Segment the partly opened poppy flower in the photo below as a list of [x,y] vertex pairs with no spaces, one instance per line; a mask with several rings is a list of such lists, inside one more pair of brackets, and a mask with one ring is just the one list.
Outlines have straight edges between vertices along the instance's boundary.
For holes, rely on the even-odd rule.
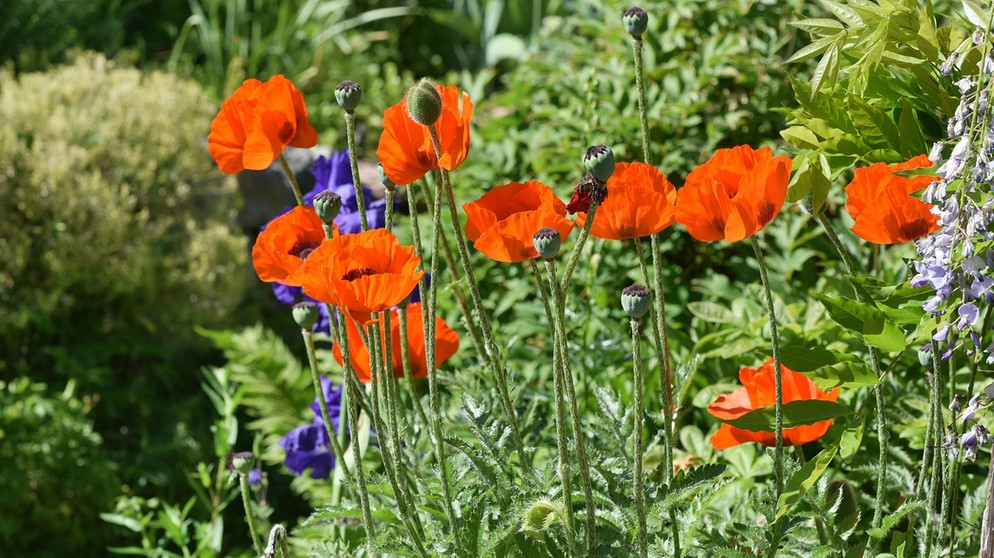
[[846,187],[847,199],[846,209],[855,222],[851,230],[862,239],[877,244],[888,244],[908,242],[929,234],[939,228],[938,216],[930,212],[933,206],[909,195],[925,188],[940,177],[924,175],[910,178],[892,174],[899,171],[933,166],[927,155],[919,155],[906,162],[889,166],[885,163],[878,163],[865,168],[856,169],[853,181]]
[[[411,303],[406,306],[408,347],[413,378],[418,379],[425,378],[428,374],[424,329],[422,319],[421,303]],[[348,320],[348,340],[350,359],[358,379],[364,383],[369,383],[371,374],[369,351],[361,339],[354,321]],[[436,317],[435,323],[436,333],[436,368],[457,352],[459,345],[459,335],[440,317]],[[394,377],[403,379],[404,373],[401,349],[400,323],[397,309],[393,309],[391,323],[392,362],[391,366]],[[336,343],[332,349],[337,362],[342,363],[341,349]],[[383,326],[381,321],[380,326],[382,336]]]
[[260,279],[266,282],[279,282],[293,286],[300,286],[293,275],[310,253],[318,247],[326,237],[323,227],[323,223],[312,207],[298,206],[270,222],[257,238],[252,253],[254,267]]
[[549,227],[559,232],[564,239],[572,229],[574,223],[566,218],[566,206],[548,186],[537,181],[529,181],[524,183],[511,183],[493,188],[477,201],[465,204],[463,208],[467,215],[466,236],[473,242],[475,248],[494,260],[504,262],[518,262],[539,257],[533,241],[534,234],[543,227]]
[[726,240],[732,242],[747,238],[755,234],[776,216],[784,203],[792,161],[784,156],[773,157],[771,148],[755,150],[748,146],[739,146],[734,148],[718,150],[710,160],[692,171],[678,193],[676,220],[687,228],[696,239],[704,241]]
[[435,124],[442,152],[441,159],[437,157],[426,127],[413,121],[408,114],[406,98],[385,111],[383,123],[384,128],[377,150],[377,155],[388,178],[397,185],[411,184],[432,170],[437,171],[440,167],[450,171],[462,164],[468,153],[470,141],[470,122],[473,110],[473,105],[468,94],[453,86],[436,86],[442,101],[442,113]]
[[[590,231],[591,236],[607,240],[621,240],[648,236],[661,231],[674,222],[675,218],[677,193],[673,185],[669,183],[658,168],[641,162],[627,163],[617,163],[614,172],[607,182],[607,189],[609,194],[599,206]],[[585,223],[586,213],[577,215],[577,225],[582,227]]]
[[[722,420],[735,420],[753,410],[774,405],[776,401],[775,386],[775,369],[774,360],[770,359],[757,369],[743,367],[738,375],[744,387],[720,396],[708,406],[708,413]],[[838,387],[827,393],[818,388],[814,382],[805,376],[781,366],[782,375],[783,403],[805,400],[817,400],[838,401]],[[775,445],[775,433],[765,431],[755,432],[734,427],[728,424],[723,424],[710,440],[715,449],[725,449],[747,442],[756,442],[771,447]],[[783,434],[784,445],[802,445],[822,437],[831,425],[832,419],[811,424],[784,429]]]
[[374,321],[372,314],[395,306],[411,294],[424,272],[415,270],[422,261],[414,253],[414,247],[403,247],[392,233],[384,229],[376,229],[356,234],[338,236],[324,242],[309,255],[295,276],[306,294],[317,300],[335,305],[348,316],[363,326]]
[[248,78],[223,104],[220,111],[213,121],[208,139],[209,150],[223,173],[232,174],[245,170],[264,170],[289,146],[307,148],[315,146],[318,140],[318,134],[308,121],[306,108],[303,97],[290,80],[278,74],[266,82]]

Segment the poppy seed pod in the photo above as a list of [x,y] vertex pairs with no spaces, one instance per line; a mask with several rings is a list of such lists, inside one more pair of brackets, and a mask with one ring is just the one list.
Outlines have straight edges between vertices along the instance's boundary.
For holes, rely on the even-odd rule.
[[646,11],[639,7],[632,7],[624,13],[623,18],[624,25],[628,33],[635,39],[640,39],[647,29],[648,19],[648,15]]
[[382,163],[379,163],[377,167],[377,171],[380,179],[382,183],[387,190],[392,190],[396,188],[396,184],[387,176]]
[[534,246],[542,258],[548,261],[555,259],[560,250],[562,242],[562,236],[558,231],[549,227],[543,227],[536,232],[533,237]]
[[442,98],[432,82],[426,78],[422,78],[417,84],[409,89],[406,95],[408,113],[411,119],[420,124],[426,126],[432,125],[441,117],[442,107]]
[[615,159],[613,151],[608,147],[604,145],[597,145],[589,148],[586,152],[583,159],[583,163],[585,167],[595,179],[605,183],[611,176],[615,169]]
[[314,208],[319,218],[327,225],[331,225],[339,213],[342,207],[342,197],[338,194],[331,190],[325,190],[315,196],[313,202]]
[[362,89],[355,81],[347,80],[340,83],[335,90],[335,96],[338,103],[345,111],[352,112],[356,109],[360,102],[362,95]]
[[640,284],[634,284],[622,290],[621,303],[623,308],[628,315],[633,318],[642,318],[649,310],[651,303],[650,292],[648,288]]
[[304,330],[310,330],[316,322],[319,316],[318,310],[316,304],[312,302],[307,301],[295,304],[292,308],[292,315],[296,323]]
[[255,466],[255,455],[251,452],[237,452],[239,453],[234,453],[229,456],[229,466],[232,470],[237,472],[241,475],[248,475]]

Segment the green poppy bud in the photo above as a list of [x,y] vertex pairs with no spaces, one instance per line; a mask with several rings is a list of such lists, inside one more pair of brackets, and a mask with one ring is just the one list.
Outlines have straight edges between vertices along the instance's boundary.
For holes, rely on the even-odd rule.
[[342,204],[342,199],[340,195],[330,190],[326,190],[316,195],[313,200],[314,208],[318,216],[325,224],[330,226],[341,210]]
[[633,318],[642,318],[648,311],[651,304],[650,292],[648,288],[640,284],[634,284],[622,290],[621,303],[623,308],[628,315]]
[[292,308],[292,314],[295,321],[301,329],[309,331],[312,329],[318,318],[318,309],[315,303],[307,301],[295,304]]
[[583,162],[585,167],[593,177],[601,182],[606,182],[614,172],[615,168],[615,159],[613,151],[608,147],[604,145],[597,145],[589,148],[584,155]]
[[242,475],[248,475],[255,466],[255,455],[251,452],[237,452],[228,456],[228,464],[230,469]]
[[362,95],[362,89],[355,81],[347,80],[340,83],[335,90],[335,96],[338,103],[346,112],[353,112],[360,102]]
[[562,240],[560,233],[556,230],[548,227],[543,227],[533,235],[533,240],[534,246],[542,258],[548,261],[556,258],[561,248]]
[[395,189],[397,185],[386,175],[383,165],[379,162],[377,169],[378,174],[381,181],[384,186],[387,190],[391,190]]
[[918,359],[921,365],[928,370],[931,371],[933,367],[933,354],[931,344],[925,344],[920,347],[918,351]]
[[623,14],[623,23],[628,33],[635,39],[640,39],[647,29],[648,19],[648,15],[646,11],[639,7],[632,7]]
[[440,95],[432,82],[426,78],[422,78],[417,84],[409,89],[406,95],[407,107],[410,118],[416,122],[425,126],[429,126],[435,123],[441,115],[442,107],[442,101]]

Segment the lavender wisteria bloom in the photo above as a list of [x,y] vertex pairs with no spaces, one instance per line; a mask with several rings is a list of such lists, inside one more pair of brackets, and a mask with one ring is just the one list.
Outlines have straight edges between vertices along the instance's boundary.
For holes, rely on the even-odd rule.
[[[990,80],[983,80],[984,88],[978,90],[978,80],[967,76],[955,82],[962,98],[947,126],[948,140],[936,143],[930,153],[930,159],[941,163],[936,172],[940,179],[929,185],[923,193],[922,200],[935,206],[932,211],[939,217],[940,230],[916,241],[918,260],[914,263],[915,273],[910,284],[916,287],[930,287],[935,293],[922,306],[934,317],[945,318],[932,338],[945,344],[942,358],[950,357],[960,339],[969,339],[967,351],[971,357],[976,350],[986,353],[989,360],[994,360],[994,342],[981,350],[983,329],[981,322],[987,305],[994,301],[994,280],[991,276],[994,265],[994,252],[987,247],[994,238],[994,196],[991,185],[994,180],[994,124],[988,107]],[[994,71],[994,65],[983,63],[982,72]],[[947,158],[942,160],[948,146],[953,146]]]
[[[330,450],[331,442],[321,416],[319,403],[316,399],[311,405],[313,416],[313,423],[295,428],[278,443],[286,452],[285,464],[290,471],[299,476],[309,469],[311,478],[320,479],[328,478],[335,465],[335,458]],[[321,376],[322,391],[328,406],[333,428],[338,429],[343,387],[337,386],[327,377]]]

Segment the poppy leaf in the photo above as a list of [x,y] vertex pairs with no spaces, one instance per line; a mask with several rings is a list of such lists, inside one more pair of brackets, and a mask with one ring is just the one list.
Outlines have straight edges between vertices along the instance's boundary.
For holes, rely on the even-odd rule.
[[776,518],[778,520],[799,501],[810,488],[815,485],[825,472],[838,451],[837,447],[833,446],[823,450],[814,458],[810,460],[790,478],[784,492],[779,496]]
[[[783,429],[807,425],[848,415],[852,412],[845,406],[833,401],[821,400],[800,400],[784,403],[783,408]],[[775,428],[775,404],[765,407],[753,410],[734,420],[721,420],[734,427],[754,432],[773,432]]]
[[842,433],[839,444],[840,450],[840,457],[847,463],[855,456],[861,444],[866,422],[866,416],[864,413],[860,418],[849,425],[846,430]]

